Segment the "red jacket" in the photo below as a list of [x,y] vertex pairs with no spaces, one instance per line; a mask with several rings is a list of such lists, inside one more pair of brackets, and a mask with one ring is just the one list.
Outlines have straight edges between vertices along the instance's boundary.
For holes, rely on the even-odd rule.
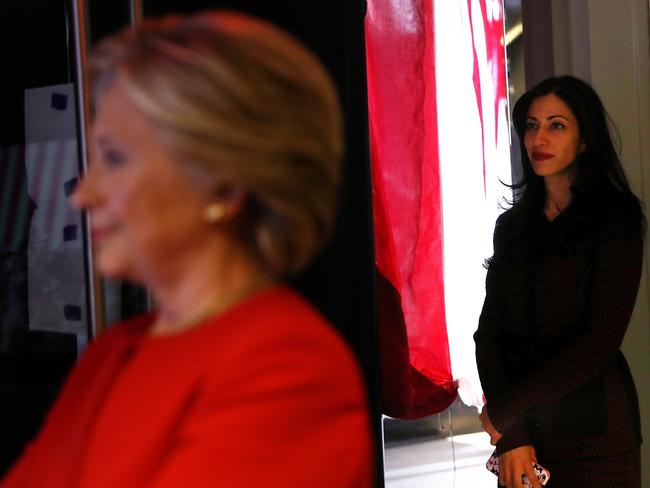
[[370,429],[362,382],[355,360],[342,340],[311,306],[289,289],[280,287],[261,292],[199,326],[177,335],[153,337],[145,333],[154,316],[143,316],[110,329],[89,347],[64,387],[41,432],[2,482],[0,488],[33,487],[37,488],[220,487],[285,487],[362,488],[371,486],[373,472]]

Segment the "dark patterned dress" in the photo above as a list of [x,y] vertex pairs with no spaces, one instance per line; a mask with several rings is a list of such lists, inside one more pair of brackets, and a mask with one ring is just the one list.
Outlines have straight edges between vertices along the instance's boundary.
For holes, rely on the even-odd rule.
[[[625,208],[617,208],[590,222],[581,222],[572,217],[571,206],[550,223],[541,213],[533,222],[522,222],[523,216],[515,206],[498,218],[494,238],[495,254],[489,263],[486,281],[486,297],[475,338],[477,363],[491,421],[503,437],[497,444],[499,454],[523,445],[534,445],[540,463],[551,472],[548,488],[609,487],[640,487],[640,420],[637,394],[627,363],[620,349],[635,303],[642,267],[644,229],[640,218],[623,217]],[[513,235],[525,236],[525,246],[517,242]]]

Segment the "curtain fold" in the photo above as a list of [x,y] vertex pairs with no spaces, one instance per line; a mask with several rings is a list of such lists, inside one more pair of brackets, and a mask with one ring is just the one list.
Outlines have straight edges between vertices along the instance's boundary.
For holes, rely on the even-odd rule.
[[445,318],[443,271],[443,247],[440,180],[438,162],[436,91],[433,27],[433,6],[431,1],[414,0],[396,1],[369,1],[366,19],[366,42],[371,151],[376,262],[379,277],[378,296],[384,413],[394,417],[415,418],[445,410],[457,393],[452,378]]
[[365,29],[374,222],[383,413],[389,416],[408,419],[439,413],[448,407],[459,393],[466,404],[481,406],[482,394],[475,367],[473,337],[484,296],[484,260],[492,254],[491,234],[505,188],[499,181],[510,182],[510,173],[502,0],[368,0]]

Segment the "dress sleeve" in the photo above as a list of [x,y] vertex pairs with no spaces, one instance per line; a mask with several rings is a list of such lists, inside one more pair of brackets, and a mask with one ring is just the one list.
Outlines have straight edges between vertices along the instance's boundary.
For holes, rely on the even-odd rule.
[[596,247],[593,257],[593,273],[584,332],[555,355],[541,368],[489,401],[487,408],[490,419],[500,432],[504,432],[522,420],[524,413],[533,406],[543,407],[550,406],[574,390],[592,380],[612,362],[620,348],[633,310],[640,281],[643,255],[643,238],[640,224],[634,232],[609,232]]
[[[504,303],[499,264],[493,261],[488,268],[486,279],[486,295],[479,321],[478,329],[474,335],[476,346],[476,357],[479,375],[486,400],[489,404],[508,388],[508,382],[502,348],[503,342],[501,328]],[[523,420],[506,431],[500,431],[503,436],[497,444],[497,451],[499,455],[505,452],[524,445],[533,445]],[[494,235],[494,245],[495,255],[499,250],[500,235],[501,230],[498,220]]]
[[146,486],[150,488],[169,488],[183,486],[198,488],[220,486],[237,488],[256,486],[370,488],[373,471],[369,422],[361,378],[351,355],[343,352],[341,347],[324,347],[320,337],[271,337],[259,340],[254,347],[243,347],[236,354],[220,360],[212,378],[199,388],[196,398],[188,408],[178,439],[170,449],[155,477]]
[[521,421],[514,425],[508,430],[504,432],[502,438],[497,442],[496,446],[497,454],[500,455],[515,448],[527,445],[532,447],[533,443],[524,421]]
[[[504,300],[499,265],[493,259],[488,268],[486,278],[486,294],[477,330],[474,335],[476,347],[476,358],[479,375],[486,401],[490,402],[508,388],[508,383],[502,349],[503,345],[502,334],[502,319],[504,307]],[[498,251],[500,227],[498,220],[494,234],[494,245],[495,255]]]

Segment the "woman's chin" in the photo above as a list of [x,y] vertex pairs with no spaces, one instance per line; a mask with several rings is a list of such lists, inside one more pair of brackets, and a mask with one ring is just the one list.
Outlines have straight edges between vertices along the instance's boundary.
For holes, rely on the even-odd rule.
[[102,276],[112,279],[128,279],[131,274],[129,271],[130,267],[125,259],[113,255],[106,251],[99,251],[95,261],[96,265],[96,268]]

